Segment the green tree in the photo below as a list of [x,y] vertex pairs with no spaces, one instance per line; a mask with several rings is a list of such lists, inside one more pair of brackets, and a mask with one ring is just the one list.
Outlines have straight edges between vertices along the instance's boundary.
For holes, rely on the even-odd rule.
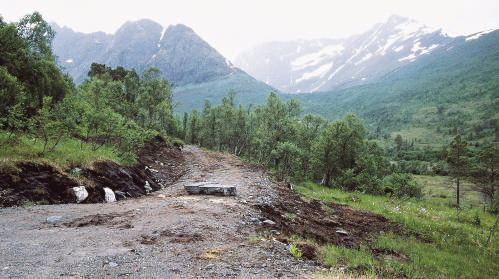
[[390,187],[394,190],[392,196],[397,198],[410,197],[420,198],[423,197],[423,186],[421,185],[415,180],[413,175],[405,173],[401,174],[397,173],[393,173],[385,178],[386,187]]
[[137,102],[139,109],[140,122],[143,127],[161,130],[165,130],[165,127],[167,118],[171,118],[174,105],[173,103],[172,84],[165,79],[160,77],[161,71],[156,68],[152,67],[144,70],[140,84]]
[[[255,119],[257,127],[255,127],[255,131],[259,146],[258,155],[258,161],[268,164],[271,159],[268,155],[271,154],[272,150],[275,150],[278,143],[294,137],[294,132],[291,125],[300,112],[299,105],[296,101],[291,100],[286,103],[279,99],[275,93],[271,92],[267,98],[265,103],[256,107],[254,112],[256,119]],[[274,168],[277,168],[279,164],[279,160],[275,159],[273,163]]]
[[272,158],[276,159],[280,162],[278,168],[279,166],[278,172],[284,177],[295,176],[297,172],[301,167],[301,151],[294,143],[285,141],[287,142],[282,142],[278,143],[275,150],[272,150],[271,154]]
[[323,117],[318,115],[314,115],[309,113],[304,116],[298,123],[297,134],[295,141],[297,146],[301,151],[302,171],[302,175],[307,179],[312,178],[314,175],[313,160],[314,156],[312,147],[319,139],[321,132],[324,127],[329,122]]
[[9,113],[9,108],[17,104],[21,105],[23,101],[24,97],[24,93],[22,85],[17,81],[17,78],[9,74],[6,67],[0,65],[0,125],[8,126],[9,124],[12,126],[13,123],[9,122],[7,118]]
[[185,141],[189,143],[198,144],[199,144],[200,140],[200,134],[202,122],[198,111],[194,109],[190,115],[188,116],[186,124],[186,132]]
[[383,189],[383,178],[387,168],[388,163],[385,160],[385,152],[378,142],[374,141],[366,141],[356,160],[356,165],[355,169],[357,186],[364,192],[372,194],[381,194]]
[[499,188],[499,180],[498,182],[499,174],[499,147],[491,147],[479,153],[478,158],[478,164],[471,172],[472,179],[475,185],[474,189],[483,194],[490,204],[494,204],[496,194]]
[[15,78],[14,82],[18,85],[13,87],[12,82],[8,82],[8,90],[4,92],[10,94],[5,98],[9,101],[2,105],[4,110],[9,106],[17,103],[12,97],[13,90],[15,91],[22,87],[23,93],[22,109],[27,117],[31,117],[36,115],[43,105],[43,99],[46,95],[52,97],[52,102],[56,103],[62,100],[67,92],[71,89],[72,83],[68,81],[68,76],[64,75],[54,61],[54,57],[51,46],[55,34],[48,23],[44,21],[42,17],[37,11],[32,14],[28,15],[21,19],[19,23],[13,24],[7,24],[0,20],[0,64],[3,68],[1,75],[4,82],[7,75]]
[[42,60],[53,60],[54,57],[52,51],[52,42],[55,36],[55,33],[51,27],[42,17],[40,13],[34,12],[33,14],[27,15],[21,19],[21,21],[17,24],[17,28],[21,37],[27,42],[28,47],[31,51],[31,53],[35,58],[39,58]]
[[465,176],[468,169],[469,162],[468,153],[468,143],[462,139],[460,135],[457,135],[450,144],[448,153],[447,158],[447,162],[450,168],[450,173],[452,177],[456,180],[456,201],[458,208],[460,204],[460,180],[462,176]]
[[[322,184],[330,188],[333,175],[341,177],[346,171],[355,167],[355,163],[362,149],[367,132],[361,120],[351,113],[347,113],[343,120],[338,120],[331,124],[326,125],[322,131],[321,136],[315,147],[315,150],[319,167],[322,171],[323,175]],[[344,185],[340,186],[349,188],[351,186]]]
[[43,100],[43,106],[36,117],[36,123],[37,135],[41,137],[44,142],[43,152],[46,152],[48,146],[51,141],[52,146],[49,149],[49,151],[53,151],[56,147],[60,141],[62,137],[67,136],[67,131],[64,126],[62,122],[58,119],[57,114],[53,107],[52,102],[52,97],[45,96]]
[[215,142],[216,120],[216,116],[214,108],[213,110],[210,101],[205,99],[205,101],[201,115],[202,121],[202,126],[200,134],[201,136],[201,145],[211,149],[215,147]]

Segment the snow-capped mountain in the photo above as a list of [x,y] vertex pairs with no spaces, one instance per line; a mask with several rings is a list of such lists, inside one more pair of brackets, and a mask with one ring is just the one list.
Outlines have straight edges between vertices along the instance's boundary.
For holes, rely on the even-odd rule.
[[354,86],[372,82],[388,73],[440,48],[444,47],[454,39],[438,29],[431,28],[414,20],[398,16],[391,16],[386,23],[378,24],[365,33],[344,39],[303,40],[287,42],[273,42],[264,44],[241,54],[234,63],[254,77],[284,92],[292,93],[326,91]]

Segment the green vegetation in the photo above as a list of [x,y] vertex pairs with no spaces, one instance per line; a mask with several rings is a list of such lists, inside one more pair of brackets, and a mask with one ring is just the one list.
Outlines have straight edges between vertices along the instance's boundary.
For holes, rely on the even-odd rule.
[[160,72],[154,68],[145,69],[140,76],[134,69],[128,71],[121,67],[114,69],[101,64],[93,63],[88,74],[89,78],[77,87],[73,83],[70,77],[66,75],[56,66],[51,47],[54,32],[39,14],[36,12],[25,17],[18,23],[6,24],[0,18],[0,113],[0,140],[2,144],[1,157],[4,163],[19,160],[45,160],[50,161],[61,169],[67,169],[68,165],[86,165],[93,160],[108,159],[126,164],[135,164],[135,152],[146,140],[159,133],[176,137],[181,129],[181,119],[173,115],[174,104],[171,83],[160,77]]
[[353,114],[346,114],[344,119],[330,122],[319,116],[309,114],[299,120],[300,104],[292,99],[284,103],[274,92],[268,96],[265,103],[254,107],[235,106],[236,91],[230,90],[226,96],[222,98],[222,105],[212,107],[209,101],[205,102],[202,112],[195,110],[190,114],[184,113],[185,142],[199,145],[207,148],[231,153],[236,156],[242,156],[275,170],[280,177],[291,179],[321,181],[325,185],[351,191],[357,190],[372,193],[382,193],[383,189],[382,181],[387,164],[384,158],[384,150],[377,142],[366,140],[366,130],[362,121]]
[[[455,208],[451,206],[445,201],[434,199],[417,200],[413,199],[400,200],[382,196],[374,196],[366,194],[359,194],[361,202],[347,202],[350,206],[362,209],[366,209],[384,215],[393,221],[402,223],[408,231],[419,233],[423,238],[416,238],[412,236],[401,236],[382,232],[365,245],[371,247],[362,247],[358,250],[330,245],[322,246],[321,260],[335,268],[346,267],[346,273],[356,277],[362,275],[368,278],[390,278],[397,277],[420,278],[496,278],[499,274],[499,242],[497,238],[497,228],[498,216],[487,212],[483,212],[480,208],[472,208],[468,205],[463,210],[458,218]],[[308,183],[304,186],[295,186],[296,189],[307,197],[314,198],[328,202],[346,201],[349,194],[339,190],[327,188],[316,184]],[[383,256],[376,255],[371,252],[371,248],[391,252]],[[434,183],[430,183],[424,188],[426,192],[434,191],[433,187]],[[329,277],[325,275],[319,278],[337,278],[336,275]],[[424,177],[425,180],[432,177]]]
[[388,75],[378,83],[359,86],[337,91],[306,94],[282,95],[283,98],[295,98],[303,104],[303,112],[322,115],[329,119],[336,119],[351,111],[365,120],[370,138],[379,138],[392,139],[400,132],[405,140],[418,140],[415,146],[420,147],[428,145],[433,148],[440,148],[443,144],[447,144],[459,133],[474,146],[492,146],[499,142],[498,132],[499,78],[499,51],[496,46],[499,39],[499,30],[477,40],[456,42],[451,48],[433,53],[418,60]]
[[176,101],[178,102],[174,109],[175,112],[182,114],[185,112],[190,112],[194,109],[200,110],[203,106],[206,99],[213,105],[219,105],[225,93],[231,88],[236,89],[239,93],[235,98],[235,102],[247,105],[261,103],[272,90],[272,88],[265,83],[256,81],[255,79],[243,73],[237,72],[229,76],[213,81],[204,82],[200,84],[192,84],[181,86],[175,86],[174,91]]
[[292,244],[291,243],[289,251],[292,256],[296,258],[300,258],[302,257],[302,253],[296,245]]

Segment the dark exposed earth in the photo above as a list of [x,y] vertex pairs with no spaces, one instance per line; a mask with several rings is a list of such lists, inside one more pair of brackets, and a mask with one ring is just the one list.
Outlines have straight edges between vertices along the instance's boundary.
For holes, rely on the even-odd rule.
[[[267,173],[265,169],[224,153],[207,152],[193,146],[177,147],[169,146],[160,136],[144,146],[138,153],[139,163],[133,167],[123,167],[108,161],[94,163],[91,168],[80,170],[82,174],[95,182],[89,189],[89,197],[82,203],[76,203],[72,188],[79,183],[49,166],[30,163],[19,163],[20,172],[1,175],[0,244],[1,251],[0,278],[262,278],[308,278],[317,273],[337,272],[340,267],[325,266],[317,256],[321,251],[317,244],[330,243],[355,249],[368,246],[370,237],[382,233],[406,234],[400,225],[372,212],[356,210],[343,204],[327,203],[302,198],[289,184]],[[237,186],[237,196],[188,195],[183,186],[198,182],[208,182]],[[295,243],[303,254],[299,260],[288,253],[292,235],[299,235],[315,241]],[[112,203],[104,203],[104,186],[127,194]],[[386,251],[372,248],[372,254],[408,261],[407,257],[394,251]],[[153,191],[148,194],[144,187],[147,180]],[[25,206],[29,200],[35,205]]]

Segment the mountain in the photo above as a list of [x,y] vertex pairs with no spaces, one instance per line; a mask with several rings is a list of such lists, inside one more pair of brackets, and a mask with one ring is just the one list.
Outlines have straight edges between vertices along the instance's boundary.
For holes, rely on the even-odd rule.
[[352,112],[363,119],[372,137],[382,136],[388,138],[395,133],[401,134],[408,139],[418,139],[417,144],[426,144],[440,149],[443,144],[448,144],[457,133],[462,134],[465,139],[474,145],[487,146],[499,144],[499,47],[499,30],[490,30],[466,36],[458,37],[447,43],[446,48],[437,48],[430,53],[422,56],[410,63],[391,72],[380,78],[376,82],[327,92],[292,94],[282,94],[281,98],[294,98],[301,102],[303,112],[319,114],[331,119],[342,118],[345,113]]
[[[140,74],[145,68],[156,67],[160,69],[164,77],[175,84],[174,94],[181,103],[177,108],[180,111],[190,110],[192,102],[200,102],[191,98],[193,94],[204,101],[205,97],[215,103],[232,88],[238,92],[240,97],[253,101],[263,100],[274,88],[256,80],[234,65],[200,37],[190,28],[182,24],[174,25],[165,28],[157,23],[150,20],[141,20],[132,22],[128,22],[119,28],[115,34],[106,34],[102,32],[87,34],[79,33],[67,28],[52,24],[56,32],[56,36],[53,43],[53,49],[58,58],[58,63],[72,76],[77,84],[85,79],[92,63],[94,62],[113,67],[121,66],[127,69],[135,68]],[[207,93],[206,87],[211,88]]]
[[428,54],[438,49],[445,48],[454,38],[450,37],[438,29],[428,27],[414,20],[398,16],[391,16],[386,23],[377,24],[364,34],[352,36],[345,39],[332,39],[304,40],[285,42],[272,42],[264,44],[243,53],[233,62],[259,80],[275,87],[284,92],[291,93],[327,91],[375,82],[386,74],[415,61],[420,57]]

